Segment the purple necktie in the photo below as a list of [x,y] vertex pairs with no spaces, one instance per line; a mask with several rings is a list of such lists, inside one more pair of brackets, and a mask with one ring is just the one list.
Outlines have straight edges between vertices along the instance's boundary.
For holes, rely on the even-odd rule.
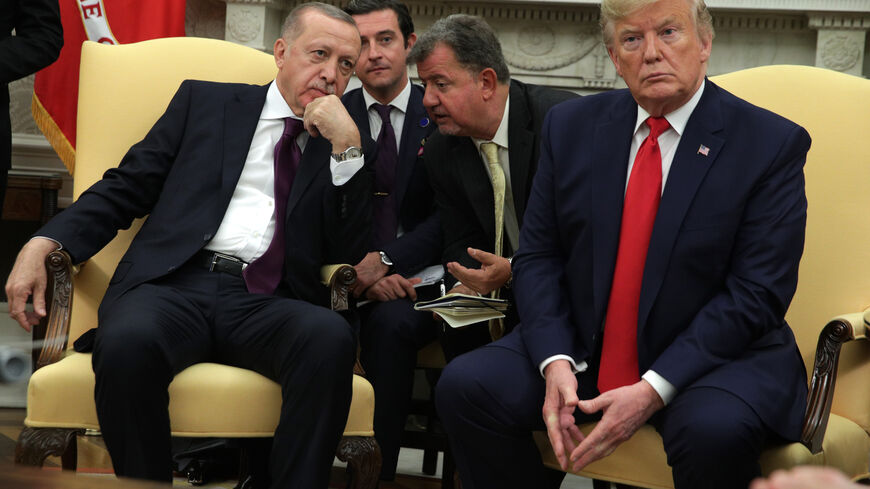
[[390,118],[391,105],[372,104],[382,119],[382,126],[377,142],[378,155],[375,167],[374,233],[374,247],[379,248],[395,239],[398,225],[397,220],[394,190],[398,158],[396,138]]
[[270,295],[274,293],[281,279],[284,260],[284,234],[285,214],[290,191],[301,157],[301,151],[296,142],[297,136],[304,130],[302,120],[286,117],[284,121],[284,131],[274,149],[274,177],[275,231],[271,242],[267,250],[244,269],[243,274],[249,292]]

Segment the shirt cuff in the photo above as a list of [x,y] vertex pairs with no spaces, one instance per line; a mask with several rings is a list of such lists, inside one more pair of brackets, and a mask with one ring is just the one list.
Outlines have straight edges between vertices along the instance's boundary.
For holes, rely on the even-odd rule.
[[48,240],[54,242],[59,247],[54,251],[58,251],[63,249],[63,244],[58,241],[54,239],[44,236],[34,236],[30,238],[32,239],[30,240],[38,238]]
[[364,157],[352,158],[338,163],[334,158],[330,157],[330,169],[332,176],[333,185],[340,186],[348,182],[364,165]]
[[587,363],[583,361],[577,364],[572,357],[562,354],[558,354],[547,358],[539,364],[539,370],[542,376],[545,377],[545,368],[551,363],[557,360],[568,360],[571,366],[573,374],[575,374],[586,371],[587,367]]
[[674,398],[677,392],[676,388],[668,381],[654,371],[649,370],[642,375],[642,379],[647,381],[659,395],[663,401],[664,405],[668,405]]

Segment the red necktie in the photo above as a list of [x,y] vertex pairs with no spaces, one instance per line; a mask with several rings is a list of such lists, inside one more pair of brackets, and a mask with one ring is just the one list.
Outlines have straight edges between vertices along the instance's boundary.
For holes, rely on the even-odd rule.
[[295,138],[304,130],[302,121],[287,116],[284,121],[284,130],[275,147],[274,154],[274,196],[276,220],[274,235],[267,250],[244,269],[243,274],[249,292],[269,295],[274,294],[282,275],[285,249],[284,244],[284,225],[286,208],[291,186],[301,159],[301,152]]
[[637,348],[638,310],[643,274],[649,243],[661,195],[662,184],[661,155],[657,137],[671,126],[664,117],[651,117],[645,121],[651,132],[640,146],[635,159],[625,196],[618,251],[611,292],[606,314],[602,353],[598,377],[598,388],[601,393],[623,386],[640,381]]

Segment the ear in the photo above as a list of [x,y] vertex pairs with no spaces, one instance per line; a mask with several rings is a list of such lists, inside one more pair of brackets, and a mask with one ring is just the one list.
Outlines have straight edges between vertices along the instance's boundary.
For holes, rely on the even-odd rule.
[[406,45],[405,49],[406,53],[406,54],[410,52],[411,49],[416,42],[417,38],[416,34],[412,32],[408,36],[405,41]]
[[498,84],[498,79],[495,71],[491,68],[484,68],[478,75],[477,79],[479,87],[481,91],[481,95],[484,100],[489,100],[495,94]]
[[620,65],[619,60],[617,56],[612,47],[607,47],[607,52],[615,68],[618,75],[622,78],[622,74]]
[[704,33],[700,35],[700,48],[701,46],[700,55],[700,59],[701,63],[706,63],[711,55],[712,45],[712,35]]
[[277,66],[280,70],[282,68],[284,63],[284,59],[286,52],[289,47],[286,41],[282,38],[278,38],[275,43],[273,47],[274,58]]

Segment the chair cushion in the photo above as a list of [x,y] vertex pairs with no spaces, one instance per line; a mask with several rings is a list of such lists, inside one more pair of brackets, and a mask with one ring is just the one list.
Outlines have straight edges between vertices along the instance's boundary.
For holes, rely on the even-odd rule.
[[[187,368],[176,376],[169,387],[171,428],[174,436],[267,437],[273,434],[278,422],[281,402],[280,385],[252,371],[214,363],[200,363]],[[52,427],[99,429],[93,395],[95,382],[90,354],[71,353],[60,361],[37,370],[31,377],[28,390],[26,426],[37,428]],[[344,432],[345,436],[373,436],[374,393],[371,384],[364,378],[354,375],[352,400],[349,417]]]
[[[793,443],[771,447],[763,452],[760,460],[763,475],[767,475],[778,469],[786,469],[798,465],[824,465],[838,468],[850,476],[867,473],[866,453],[870,450],[870,437],[860,426],[844,417],[832,414],[827,429],[822,451],[814,455],[801,443]],[[645,425],[630,439],[618,447],[612,457],[607,457],[591,464],[579,472],[571,472],[581,476],[656,489],[673,489],[672,473],[667,463],[661,437],[652,426]],[[545,465],[555,469],[559,468],[555,455],[550,447],[546,432],[536,432],[535,437]],[[581,431],[588,434],[594,426],[594,422],[580,425]]]

